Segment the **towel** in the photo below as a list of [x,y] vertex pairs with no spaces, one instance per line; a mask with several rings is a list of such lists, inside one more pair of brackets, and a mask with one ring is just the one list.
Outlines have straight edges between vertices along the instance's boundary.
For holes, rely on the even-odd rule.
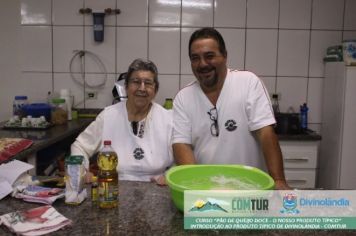
[[0,163],[1,163],[7,160],[11,157],[22,151],[32,145],[33,141],[29,140],[30,139],[16,138],[0,138]]
[[23,211],[19,211],[13,212],[0,216],[0,224],[3,224],[9,228],[9,230],[19,235],[24,235],[33,236],[47,234],[51,232],[55,231],[63,227],[72,223],[73,222],[62,215],[54,208],[48,205]]

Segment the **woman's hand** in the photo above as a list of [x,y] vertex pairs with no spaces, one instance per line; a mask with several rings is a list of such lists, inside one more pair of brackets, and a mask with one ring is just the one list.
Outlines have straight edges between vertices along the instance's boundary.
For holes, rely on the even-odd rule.
[[166,180],[164,175],[159,175],[151,177],[151,182],[155,182],[157,185],[161,186],[165,186],[167,185]]
[[91,183],[92,181],[92,177],[94,176],[92,172],[88,171],[87,171],[84,178],[85,179],[85,183]]

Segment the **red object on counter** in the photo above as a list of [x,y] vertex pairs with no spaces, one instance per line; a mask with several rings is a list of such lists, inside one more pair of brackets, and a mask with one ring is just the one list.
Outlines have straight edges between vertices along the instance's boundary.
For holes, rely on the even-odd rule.
[[0,164],[8,159],[13,156],[27,148],[31,146],[33,142],[32,140],[19,138],[0,138]]

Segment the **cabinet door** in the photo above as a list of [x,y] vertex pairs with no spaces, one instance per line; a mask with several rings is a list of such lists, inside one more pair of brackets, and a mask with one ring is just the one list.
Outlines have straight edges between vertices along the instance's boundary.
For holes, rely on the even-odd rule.
[[318,141],[312,141],[308,142],[306,141],[302,142],[288,141],[281,141],[280,144],[284,162],[284,168],[293,168],[314,169],[317,167],[318,145]]
[[289,186],[293,188],[301,188],[299,189],[308,188],[315,188],[315,178],[316,174],[315,170],[293,170],[287,169],[286,168],[285,173],[286,180]]

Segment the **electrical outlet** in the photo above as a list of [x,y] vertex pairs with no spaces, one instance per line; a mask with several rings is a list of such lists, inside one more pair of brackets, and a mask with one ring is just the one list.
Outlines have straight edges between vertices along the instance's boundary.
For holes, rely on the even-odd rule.
[[281,99],[281,93],[272,93],[270,96],[270,97],[273,101],[274,97],[276,97],[279,102]]
[[88,91],[90,92],[86,92],[86,99],[89,100],[93,100],[97,99],[97,97],[98,95],[96,91]]

